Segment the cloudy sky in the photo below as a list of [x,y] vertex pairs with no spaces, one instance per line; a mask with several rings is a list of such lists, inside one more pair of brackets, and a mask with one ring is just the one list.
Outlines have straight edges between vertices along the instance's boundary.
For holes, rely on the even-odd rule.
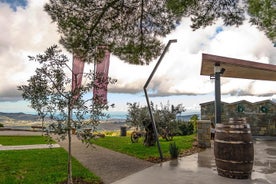
[[[190,22],[188,18],[184,18],[175,31],[163,39],[164,45],[171,39],[177,39],[177,43],[173,43],[164,58],[148,88],[151,92],[150,100],[158,104],[170,102],[172,104],[177,104],[182,103],[187,109],[191,111],[199,109],[199,104],[205,102],[214,100],[214,82],[207,76],[200,76],[201,61],[202,53],[212,54],[264,63],[276,64],[276,47],[268,40],[264,34],[255,27],[246,22],[241,27],[224,27],[222,23],[218,22],[214,25],[195,31],[190,30]],[[50,17],[43,10],[43,6],[46,0],[20,0],[16,1],[0,0],[0,64],[1,75],[0,82],[0,112],[29,112],[28,103],[23,101],[20,92],[16,90],[18,85],[25,84],[26,81],[34,72],[36,66],[28,61],[28,54],[33,56],[39,53],[43,53],[47,47],[58,43],[59,37],[55,24],[51,23]],[[152,70],[156,63],[156,60],[147,66],[136,66],[127,64],[112,55],[110,62],[110,77],[118,79],[117,85],[109,86],[108,100],[112,103],[116,103],[114,111],[127,111],[127,102],[140,102],[142,105],[146,103],[143,91],[143,87]],[[232,102],[238,100],[244,100],[255,101],[267,99],[276,99],[276,82],[238,79],[223,78],[221,82],[222,100],[226,102]]]

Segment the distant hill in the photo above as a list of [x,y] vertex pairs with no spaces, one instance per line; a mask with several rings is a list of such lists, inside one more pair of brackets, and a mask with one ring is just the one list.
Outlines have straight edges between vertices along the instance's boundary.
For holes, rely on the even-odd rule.
[[[9,121],[37,121],[40,119],[39,116],[30,114],[26,114],[21,112],[17,113],[8,113],[0,112],[0,122]],[[109,122],[124,122],[126,118],[126,113],[119,113],[121,114],[115,113],[110,113],[110,118],[106,120]],[[196,112],[195,113],[189,114],[183,114],[179,116],[177,116],[177,119],[187,121],[189,121],[192,116],[194,115],[198,115],[200,120],[200,113]]]
[[36,121],[40,118],[36,115],[34,115],[22,113],[6,113],[0,112],[0,121],[3,121],[11,119],[21,121]]
[[189,121],[193,115],[197,115],[200,120],[200,113],[193,113],[195,114],[191,114],[181,115],[177,116],[177,120]]

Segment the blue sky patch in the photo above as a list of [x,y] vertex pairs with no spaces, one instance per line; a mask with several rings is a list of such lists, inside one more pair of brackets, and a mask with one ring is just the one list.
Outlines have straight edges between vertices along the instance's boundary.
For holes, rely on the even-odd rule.
[[10,8],[14,11],[17,11],[17,8],[20,7],[24,8],[26,7],[28,3],[27,0],[0,0],[0,3],[5,3],[9,4]]
[[211,36],[208,38],[211,40],[215,38],[220,32],[223,32],[223,27],[220,26],[216,28],[215,33]]
[[223,28],[221,27],[217,27],[216,30],[216,34],[217,34],[223,31]]

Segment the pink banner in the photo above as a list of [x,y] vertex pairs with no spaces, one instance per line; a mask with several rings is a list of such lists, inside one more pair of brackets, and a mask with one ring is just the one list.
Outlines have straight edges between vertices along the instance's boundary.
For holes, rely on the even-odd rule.
[[72,91],[74,94],[74,99],[77,99],[79,97],[79,93],[78,88],[80,88],[82,81],[83,72],[84,68],[84,63],[81,59],[81,58],[77,56],[73,56],[72,71]]
[[93,98],[96,103],[101,104],[106,104],[107,102],[107,92],[108,80],[108,76],[110,60],[110,55],[109,51],[106,50],[105,52],[105,56],[103,60],[95,65],[95,72],[96,70],[95,79],[95,85],[93,91]]

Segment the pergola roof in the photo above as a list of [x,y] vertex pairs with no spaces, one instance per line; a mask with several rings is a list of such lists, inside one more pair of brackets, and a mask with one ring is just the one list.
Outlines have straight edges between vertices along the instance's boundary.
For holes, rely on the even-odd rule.
[[225,68],[225,71],[222,76],[223,77],[240,78],[248,79],[263,80],[276,81],[276,65],[269,64],[265,64],[251,61],[237,59],[207,54],[202,54],[202,58],[201,75],[208,75],[206,76],[214,75],[214,65],[216,64],[220,64],[221,68]]

